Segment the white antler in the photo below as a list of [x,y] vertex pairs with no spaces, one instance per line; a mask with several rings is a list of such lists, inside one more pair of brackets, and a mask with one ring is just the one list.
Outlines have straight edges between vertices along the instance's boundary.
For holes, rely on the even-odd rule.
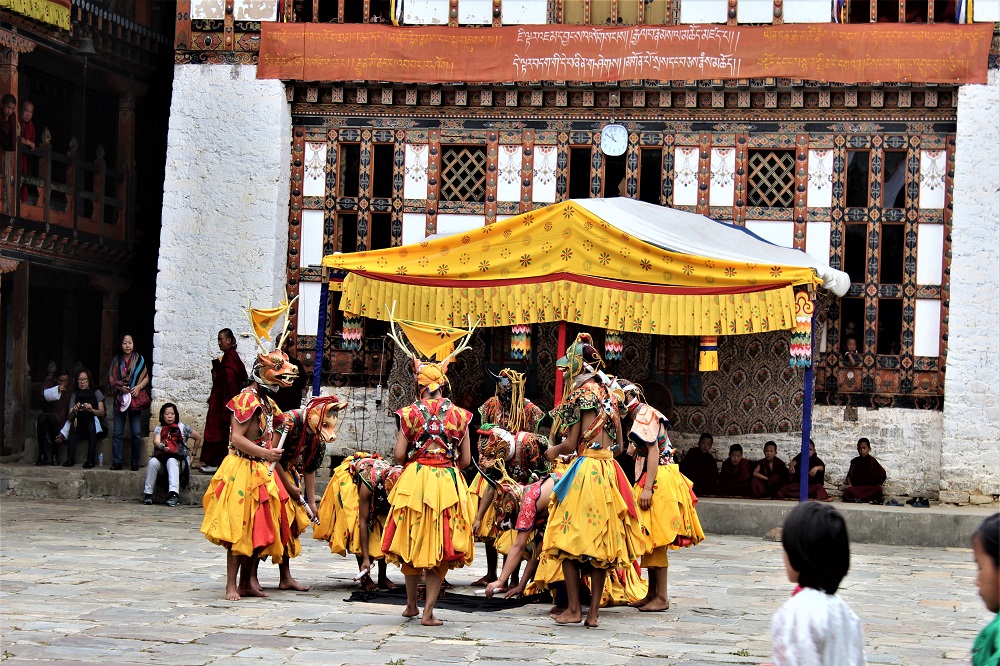
[[477,326],[471,323],[471,316],[467,314],[467,323],[469,326],[468,332],[463,337],[461,341],[457,344],[454,349],[441,363],[443,364],[448,362],[453,358],[467,349],[471,345],[472,335]]
[[394,301],[391,308],[387,306],[386,308],[389,315],[389,328],[388,335],[400,349],[413,360],[419,362],[420,358],[411,351],[409,347],[402,342],[401,338],[396,331],[396,326],[394,318],[394,310],[396,302]]
[[[298,295],[297,295],[289,301],[286,307],[284,316],[285,318],[285,323],[283,328],[283,332],[275,348],[277,350],[282,349],[284,343],[291,331],[289,317],[289,311],[291,307],[298,299]],[[286,299],[287,297],[287,291],[286,293]]]

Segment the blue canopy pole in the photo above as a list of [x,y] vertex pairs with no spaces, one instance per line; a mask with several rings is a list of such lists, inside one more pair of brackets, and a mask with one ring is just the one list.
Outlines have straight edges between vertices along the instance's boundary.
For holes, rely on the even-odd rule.
[[[799,502],[806,502],[808,498],[810,454],[810,446],[813,397],[814,371],[812,353],[805,368],[804,379],[803,414],[802,425],[802,437],[800,457],[798,469],[800,475]],[[811,318],[811,341],[815,341],[815,310]]]
[[316,346],[314,358],[312,377],[312,395],[315,397],[320,395],[321,379],[321,374],[323,359],[324,342],[327,319],[327,307],[329,288],[329,276],[328,269],[324,268],[322,272],[321,292],[319,301],[318,324],[316,339]]

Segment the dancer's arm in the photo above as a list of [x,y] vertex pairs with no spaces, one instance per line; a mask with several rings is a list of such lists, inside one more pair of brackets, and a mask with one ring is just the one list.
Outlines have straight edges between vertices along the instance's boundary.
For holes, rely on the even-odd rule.
[[480,500],[477,515],[474,522],[473,529],[474,532],[478,532],[485,514],[495,497],[495,490],[492,485],[488,484],[486,490]]
[[647,447],[646,465],[645,480],[643,489],[639,497],[639,505],[641,509],[646,510],[650,509],[653,490],[657,475],[659,459],[659,451],[655,442]]
[[367,571],[371,565],[369,549],[369,541],[370,535],[368,524],[371,508],[371,501],[374,494],[369,487],[363,483],[358,483],[359,511],[358,517],[359,521],[360,544],[361,554],[360,571]]
[[398,433],[394,451],[394,457],[396,464],[403,465],[407,464],[407,457],[408,441],[402,429]]
[[486,589],[486,597],[492,597],[495,592],[501,590],[504,584],[514,573],[520,564],[521,558],[528,540],[530,533],[529,531],[519,531],[505,559],[503,569],[497,580],[487,584]]

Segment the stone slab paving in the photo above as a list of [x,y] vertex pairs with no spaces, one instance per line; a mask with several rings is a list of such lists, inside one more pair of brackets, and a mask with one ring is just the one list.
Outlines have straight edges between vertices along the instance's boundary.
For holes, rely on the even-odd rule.
[[[5,496],[0,506],[0,648],[5,666],[49,661],[64,664],[331,664],[431,666],[461,664],[586,664],[598,666],[758,664],[770,657],[770,617],[791,591],[783,571],[780,544],[747,537],[710,535],[700,546],[671,554],[671,610],[650,616],[624,607],[602,611],[600,630],[553,625],[540,605],[474,614],[439,609],[444,627],[426,628],[400,617],[401,606],[348,602],[355,563],[329,554],[322,543],[306,538],[303,555],[293,561],[293,574],[313,588],[304,594],[277,591],[277,567],[261,565],[261,579],[271,598],[224,601],[224,550],[207,543],[198,531],[202,511],[194,507],[143,506],[134,502],[36,500]],[[965,664],[974,635],[990,619],[974,588],[975,566],[966,544],[944,549],[854,544],[852,568],[841,593],[864,622],[869,663],[893,665]],[[448,576],[462,593],[484,570],[481,550],[473,566]]]

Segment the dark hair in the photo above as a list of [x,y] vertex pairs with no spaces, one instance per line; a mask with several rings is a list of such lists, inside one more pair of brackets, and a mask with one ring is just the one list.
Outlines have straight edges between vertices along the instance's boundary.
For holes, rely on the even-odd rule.
[[[133,346],[135,341],[135,338],[130,331],[126,331],[121,333],[118,339],[118,351],[119,355],[120,355],[125,336],[126,337],[130,337],[133,341]],[[134,346],[133,347],[134,352]]]
[[782,530],[782,544],[791,566],[799,575],[798,584],[803,587],[813,588],[831,594],[836,592],[850,565],[850,551],[847,527],[843,515],[829,505],[815,502],[808,502],[799,505],[786,516]]
[[16,97],[10,93],[5,93],[0,100],[0,105],[4,106],[12,103],[16,105],[17,104]]
[[765,449],[769,446],[774,446],[776,450],[777,448],[777,443],[772,440],[765,443],[763,448]]
[[991,559],[995,567],[1000,568],[1000,513],[995,513],[984,520],[977,529],[972,538],[973,543],[978,542],[984,551]]
[[54,377],[58,378],[59,377],[64,375],[68,377],[70,374],[68,370],[64,367],[59,367],[57,371],[55,372]]
[[858,439],[857,445],[861,445],[863,443],[871,447],[871,446],[870,442],[868,438],[863,437]]
[[90,389],[95,389],[94,383],[93,376],[91,372],[88,368],[84,366],[80,366],[76,371],[73,377],[74,386],[76,386],[78,379],[81,374],[86,374],[90,385]]
[[730,454],[734,452],[738,452],[743,453],[743,449],[741,445],[737,444],[734,444],[730,446],[729,451]]
[[699,444],[702,439],[706,439],[706,437],[709,441],[714,443],[714,438],[712,434],[707,432],[704,432],[700,435],[699,440]]
[[175,421],[174,426],[180,422],[179,411],[174,403],[169,403],[169,402],[162,405],[159,412],[159,423],[162,425],[166,425],[164,421],[164,417],[166,409],[173,408],[175,413]]
[[230,340],[234,342],[236,341],[233,331],[229,328],[224,328],[219,331],[219,334],[223,334]]

